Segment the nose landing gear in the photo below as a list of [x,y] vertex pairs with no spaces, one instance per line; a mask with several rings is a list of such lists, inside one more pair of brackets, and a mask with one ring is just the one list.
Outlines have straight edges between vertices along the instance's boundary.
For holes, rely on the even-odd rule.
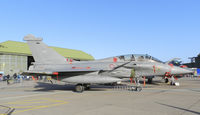
[[169,80],[168,78],[164,78],[166,84],[167,82],[168,84]]

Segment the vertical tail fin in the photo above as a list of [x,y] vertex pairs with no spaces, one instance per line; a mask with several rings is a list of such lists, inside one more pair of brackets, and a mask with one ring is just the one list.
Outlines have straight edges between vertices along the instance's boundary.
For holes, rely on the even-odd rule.
[[45,64],[62,64],[66,63],[66,59],[55,51],[47,46],[47,45],[42,42],[42,38],[37,38],[34,36],[30,34],[26,36],[25,35],[24,39],[28,44],[33,56],[36,63]]

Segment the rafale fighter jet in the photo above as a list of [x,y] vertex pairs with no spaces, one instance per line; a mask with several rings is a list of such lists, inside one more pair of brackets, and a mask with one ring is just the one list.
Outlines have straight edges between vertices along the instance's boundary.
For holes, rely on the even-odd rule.
[[[23,74],[34,75],[40,76],[41,75],[49,75],[53,77],[51,78],[62,80],[60,81],[76,84],[75,91],[80,92],[84,91],[84,89],[89,89],[90,84],[101,84],[116,83],[121,82],[123,78],[128,78],[133,77],[137,79],[143,76],[160,76],[164,75],[168,72],[173,75],[191,73],[189,70],[182,68],[166,64],[151,56],[147,55],[135,55],[133,54],[117,56],[98,60],[92,61],[75,61],[71,63],[67,62],[65,57],[62,56],[52,49],[43,43],[41,38],[37,38],[32,35],[28,35],[23,38],[27,41],[35,61],[31,69],[27,71],[23,72]],[[141,88],[139,85],[139,80],[136,80],[137,84],[136,90]],[[135,75],[131,75],[131,73],[134,74]]]

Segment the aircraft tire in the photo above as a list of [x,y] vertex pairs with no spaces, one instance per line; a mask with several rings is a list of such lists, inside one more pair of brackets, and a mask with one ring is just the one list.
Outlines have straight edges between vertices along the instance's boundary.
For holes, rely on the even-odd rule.
[[84,90],[84,86],[82,85],[76,85],[75,88],[75,92],[82,93]]
[[168,83],[169,79],[167,77],[165,80],[165,83]]
[[148,78],[148,83],[151,84],[152,84],[152,78]]

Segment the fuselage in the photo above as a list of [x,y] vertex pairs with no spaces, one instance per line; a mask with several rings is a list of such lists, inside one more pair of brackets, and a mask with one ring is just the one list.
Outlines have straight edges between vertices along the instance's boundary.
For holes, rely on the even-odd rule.
[[[135,55],[134,59],[131,59],[130,56],[127,58],[122,58],[122,56],[117,56],[115,57],[107,58],[99,60],[91,61],[83,61],[79,62],[77,61],[64,64],[35,64],[34,70],[43,71],[49,71],[59,72],[59,75],[64,77],[62,78],[64,78],[73,76],[86,74],[91,73],[95,73],[96,75],[100,75],[116,77],[121,78],[126,78],[130,77],[131,73],[131,69],[132,71],[134,68],[135,73],[135,77],[150,76],[163,76],[168,72],[174,75],[177,75],[191,73],[191,71],[187,70],[188,69],[177,67],[179,66],[174,66],[166,64],[160,61],[154,60],[148,56],[141,58],[138,56],[137,58]],[[66,74],[63,72],[67,70],[72,70]]]

